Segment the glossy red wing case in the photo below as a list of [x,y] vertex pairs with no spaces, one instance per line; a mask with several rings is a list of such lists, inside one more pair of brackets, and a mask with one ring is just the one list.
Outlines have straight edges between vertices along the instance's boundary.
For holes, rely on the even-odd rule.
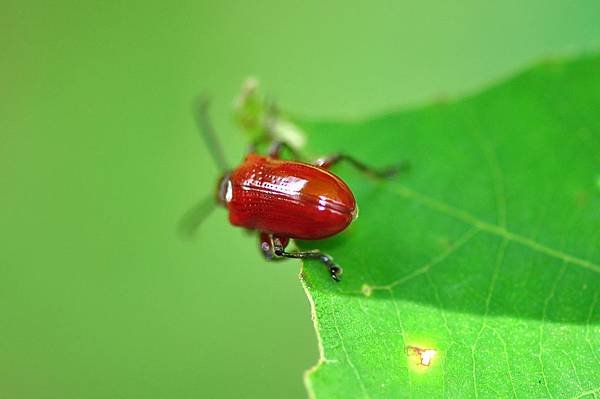
[[328,171],[316,166],[250,154],[241,166],[231,173],[227,189],[226,204],[229,211],[230,222],[235,225],[288,237],[309,240],[329,237],[345,229],[352,221],[356,214],[355,198],[347,185],[339,178]]

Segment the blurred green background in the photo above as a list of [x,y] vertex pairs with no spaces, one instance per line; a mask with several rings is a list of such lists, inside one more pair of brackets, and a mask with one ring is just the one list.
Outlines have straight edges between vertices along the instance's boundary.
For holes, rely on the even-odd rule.
[[174,232],[178,218],[199,198],[213,193],[217,172],[196,131],[190,112],[191,99],[202,90],[214,95],[214,120],[232,163],[241,159],[246,144],[231,120],[231,103],[245,77],[252,74],[263,80],[263,89],[288,110],[301,115],[351,118],[470,91],[543,58],[597,49],[600,44],[599,1],[434,2],[430,1],[318,2],[179,2],[25,2],[3,0],[0,15],[0,308],[0,398],[172,398],[217,397],[230,398],[305,397],[301,373],[317,360],[317,348],[307,302],[297,277],[299,262],[264,263],[256,248],[256,238],[228,225],[223,209],[209,217],[195,242],[182,242]]

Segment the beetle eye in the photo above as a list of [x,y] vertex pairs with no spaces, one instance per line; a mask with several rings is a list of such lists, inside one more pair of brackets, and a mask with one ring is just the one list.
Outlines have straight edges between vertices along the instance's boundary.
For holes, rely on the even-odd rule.
[[233,189],[231,181],[229,178],[231,173],[225,173],[219,180],[219,182],[216,193],[217,201],[224,205],[225,205],[231,201],[233,197]]
[[230,202],[232,200],[233,196],[233,190],[231,180],[228,179],[227,182],[226,187],[225,198],[226,202]]

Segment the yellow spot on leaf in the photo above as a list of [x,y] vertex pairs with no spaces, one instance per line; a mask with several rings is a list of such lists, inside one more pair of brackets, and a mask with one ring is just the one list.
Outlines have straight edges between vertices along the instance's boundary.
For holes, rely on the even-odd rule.
[[366,284],[363,284],[361,288],[362,293],[367,297],[371,296],[373,291],[373,289],[370,285]]

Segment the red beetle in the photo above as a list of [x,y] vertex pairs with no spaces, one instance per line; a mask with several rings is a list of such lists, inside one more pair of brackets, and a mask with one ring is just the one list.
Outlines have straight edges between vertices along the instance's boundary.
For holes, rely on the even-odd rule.
[[[287,258],[317,258],[327,267],[332,278],[338,282],[343,269],[334,263],[332,257],[317,250],[289,252],[285,250],[290,239],[317,240],[332,236],[344,230],[359,214],[353,193],[343,180],[329,171],[330,167],[343,160],[372,176],[380,178],[392,176],[407,164],[376,170],[347,155],[339,154],[319,159],[314,164],[280,159],[281,150],[286,148],[297,156],[292,148],[280,141],[272,142],[267,156],[256,154],[253,145],[242,164],[233,170],[229,170],[207,115],[207,101],[199,102],[197,117],[198,125],[216,162],[225,172],[219,180],[216,195],[218,203],[228,209],[230,224],[259,232],[261,250],[266,259]],[[185,217],[183,229],[192,232],[215,202],[209,204],[205,202]]]

